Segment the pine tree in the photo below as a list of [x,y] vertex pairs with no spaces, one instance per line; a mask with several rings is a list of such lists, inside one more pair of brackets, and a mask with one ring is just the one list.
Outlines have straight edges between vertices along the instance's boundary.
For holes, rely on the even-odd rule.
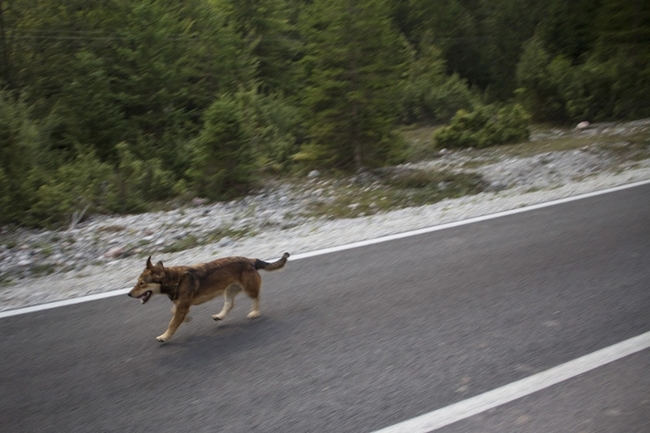
[[65,154],[68,160],[74,158],[76,144],[91,145],[103,161],[117,162],[118,157],[115,145],[123,140],[138,145],[141,150],[137,157],[144,158],[154,150],[171,167],[177,160],[176,145],[199,131],[202,112],[212,103],[216,94],[235,90],[240,82],[249,80],[249,56],[239,38],[222,20],[213,6],[202,0],[175,1],[171,0],[104,0],[93,2],[77,0],[31,0],[13,3],[14,41],[12,71],[17,86],[24,90],[37,118],[43,119],[49,145]]
[[388,12],[387,2],[380,0],[316,0],[301,18],[307,44],[306,57],[302,60],[308,85],[304,91],[304,105],[314,113],[310,128],[311,138],[321,149],[324,162],[340,168],[348,169],[380,164],[386,161],[391,153],[391,133],[398,114],[397,94],[406,64],[406,50],[399,35],[392,27]]
[[481,36],[476,42],[482,46],[481,52],[483,57],[480,67],[487,69],[489,73],[487,89],[490,97],[497,100],[506,100],[512,97],[516,84],[516,66],[523,51],[523,44],[532,37],[538,24],[542,19],[548,6],[548,1],[531,2],[527,0],[481,0],[480,12],[481,18],[480,30]]
[[294,27],[290,21],[291,7],[286,0],[219,0],[214,3],[219,9],[223,10],[228,20],[232,21],[233,30],[243,39],[255,62],[254,75],[257,86],[262,93],[268,94],[277,92],[288,95],[294,93],[296,89],[295,70],[295,61],[298,57],[302,47]]

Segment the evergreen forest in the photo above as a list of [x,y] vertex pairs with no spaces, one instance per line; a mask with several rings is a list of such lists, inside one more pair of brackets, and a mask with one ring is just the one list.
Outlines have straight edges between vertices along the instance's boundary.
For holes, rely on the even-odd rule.
[[409,125],[441,125],[436,137],[439,147],[485,147],[527,139],[529,122],[571,124],[581,121],[623,120],[650,116],[650,2],[643,0],[161,0],[0,0],[0,223],[34,227],[56,227],[92,213],[130,213],[146,211],[155,203],[199,197],[225,201],[246,193],[268,177],[302,175],[315,169],[336,173],[354,172],[403,161],[405,145],[399,130]]

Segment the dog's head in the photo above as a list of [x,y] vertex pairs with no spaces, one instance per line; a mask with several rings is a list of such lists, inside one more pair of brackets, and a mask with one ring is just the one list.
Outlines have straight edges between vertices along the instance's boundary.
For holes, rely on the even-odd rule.
[[146,303],[153,294],[161,294],[161,285],[165,275],[165,269],[161,260],[155,266],[151,262],[151,255],[147,260],[145,269],[138,278],[138,280],[135,286],[128,294],[128,296],[139,299],[142,304]]

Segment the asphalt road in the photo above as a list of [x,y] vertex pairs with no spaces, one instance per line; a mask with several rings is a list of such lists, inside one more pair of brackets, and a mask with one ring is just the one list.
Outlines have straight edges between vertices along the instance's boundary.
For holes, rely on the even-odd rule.
[[[216,324],[209,316],[220,310],[220,301],[192,308],[193,321],[182,325],[169,343],[160,344],[155,339],[169,323],[171,303],[164,297],[153,298],[146,306],[123,296],[0,319],[0,430],[4,432],[370,432],[494,389],[650,330],[650,186],[646,185],[574,202],[423,235],[291,262],[284,272],[263,274],[262,317],[253,321],[244,319],[251,303],[243,295],[225,322]],[[444,428],[443,433],[468,431],[583,432],[649,432],[650,424],[648,367],[650,355],[644,351],[504,406]]]

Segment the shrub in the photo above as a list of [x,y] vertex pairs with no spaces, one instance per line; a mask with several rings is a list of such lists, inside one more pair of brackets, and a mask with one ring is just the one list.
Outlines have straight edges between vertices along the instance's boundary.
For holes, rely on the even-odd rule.
[[608,58],[601,58],[597,55],[590,56],[585,63],[574,68],[573,80],[565,88],[566,111],[572,120],[582,120],[587,119],[596,121],[609,119],[640,118],[650,115],[650,106],[647,102],[647,96],[650,91],[650,56],[646,59],[630,59],[621,51]]
[[440,51],[429,41],[422,43],[419,49],[419,53],[411,52],[412,59],[408,78],[402,88],[400,104],[402,113],[401,120],[407,124],[419,122],[431,123],[448,121],[460,109],[470,110],[478,104],[478,97],[469,87],[466,81],[462,79],[456,74],[447,77],[445,62]]
[[472,112],[467,112],[463,110],[459,110],[448,126],[441,128],[434,133],[434,141],[437,148],[457,148],[474,147],[481,148],[526,140],[529,136],[530,117],[520,105],[516,104],[511,106],[504,107],[495,112],[494,108],[488,106],[480,107]]
[[147,160],[138,159],[130,150],[127,143],[122,142],[115,146],[119,161],[117,169],[111,181],[105,204],[107,209],[118,213],[145,211],[147,203],[168,198],[174,194],[175,177],[172,172],[163,169],[162,160],[154,157]]
[[445,122],[450,120],[458,110],[463,109],[471,110],[478,105],[478,98],[470,89],[466,81],[460,78],[457,74],[453,74],[438,86],[432,87],[426,96],[424,100],[425,105],[428,111],[433,113],[431,120]]
[[595,51],[582,59],[581,63],[573,63],[567,58],[561,55],[553,57],[547,52],[540,38],[534,37],[524,44],[524,50],[517,66],[517,97],[533,115],[536,120],[551,121],[603,120],[615,118],[637,118],[650,115],[650,110],[646,96],[650,90],[650,57],[641,55],[634,50],[627,49],[623,46],[607,49],[607,45],[599,45]]
[[220,98],[211,105],[204,115],[204,125],[198,137],[191,143],[192,159],[190,168],[186,174],[192,181],[197,193],[211,199],[219,199],[228,198],[245,193],[253,182],[256,163],[250,144],[250,137],[245,129],[244,118],[235,98],[228,95]]
[[2,220],[1,216],[2,217],[7,217],[9,216],[6,209],[10,208],[11,204],[11,186],[9,180],[6,175],[3,169],[0,167],[0,209],[1,214],[0,216],[0,220]]
[[243,119],[243,125],[246,129],[246,134],[250,139],[251,150],[262,169],[278,172],[287,171],[291,162],[291,155],[298,150],[296,136],[303,135],[300,124],[303,120],[299,109],[277,95],[264,95],[255,90],[238,92],[234,97]]
[[3,196],[0,200],[0,223],[11,222],[17,222],[23,217],[29,206],[33,190],[29,188],[28,180],[38,158],[40,139],[38,127],[30,120],[29,111],[22,101],[14,99],[8,92],[0,91],[0,192]]
[[80,151],[74,161],[61,166],[52,173],[34,171],[30,180],[35,189],[32,205],[29,212],[29,224],[37,226],[53,226],[69,220],[75,215],[80,216],[88,210],[94,210],[101,208],[113,171],[110,165],[99,161],[93,151]]
[[536,120],[543,121],[561,121],[566,119],[566,102],[563,88],[570,84],[572,72],[570,62],[565,58],[561,56],[554,58],[546,51],[541,40],[535,36],[524,44],[524,50],[516,69],[517,85],[516,93],[519,101],[532,113]]
[[300,146],[299,151],[291,156],[291,158],[294,164],[294,170],[297,172],[304,172],[310,169],[325,165],[332,164],[333,158],[330,151],[324,146],[313,143],[305,143]]
[[[29,225],[50,227],[69,222],[78,222],[86,212],[104,212],[108,211],[121,213],[142,211],[147,209],[147,203],[169,197],[176,193],[174,177],[171,172],[162,169],[162,163],[159,159],[139,160],[130,151],[126,143],[115,145],[119,160],[117,168],[100,160],[92,149],[78,147],[76,159],[50,171],[38,166],[32,170],[25,186],[33,192],[30,198],[30,205],[25,222]],[[0,175],[0,190],[3,186]]]

